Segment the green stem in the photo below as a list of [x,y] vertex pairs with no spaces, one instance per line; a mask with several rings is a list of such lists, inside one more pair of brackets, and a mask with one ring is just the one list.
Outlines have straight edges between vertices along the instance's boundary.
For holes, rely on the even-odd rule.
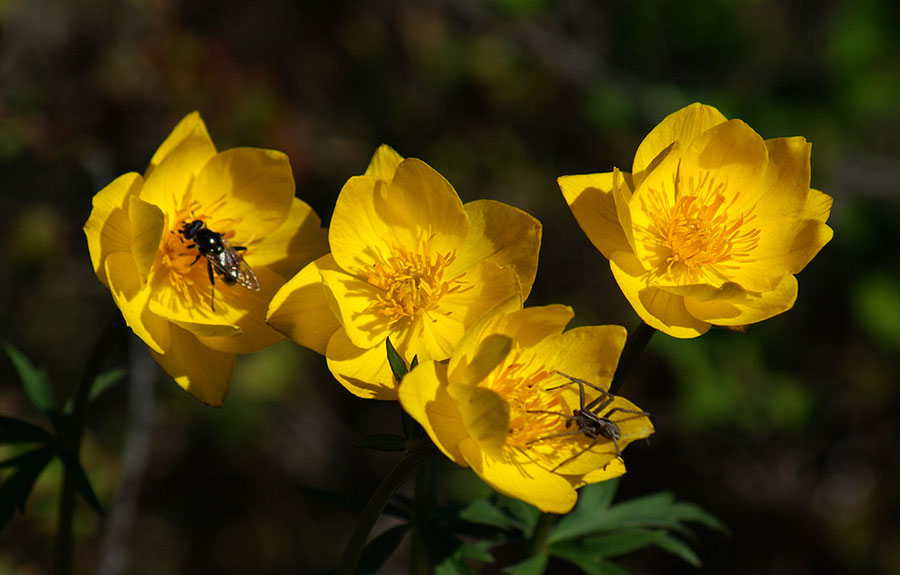
[[[77,461],[83,434],[90,391],[103,359],[106,355],[113,339],[123,325],[121,317],[117,312],[107,323],[92,352],[72,400],[71,412],[65,420],[59,447],[61,452]],[[70,466],[65,466],[59,507],[57,531],[54,547],[54,575],[70,575],[73,571],[73,544],[72,527],[76,498],[74,480]]]
[[656,330],[642,321],[635,330],[629,334],[612,381],[608,391],[615,396],[623,385],[625,379],[635,364]]
[[413,512],[411,538],[410,563],[410,574],[415,575],[426,575],[429,571],[429,557],[427,548],[425,544],[430,517],[434,490],[434,470],[433,461],[427,461],[416,469],[413,505]]
[[540,516],[527,543],[527,550],[526,548],[527,557],[533,557],[541,553],[546,544],[546,540],[548,536],[555,524],[558,516],[555,514],[544,512]]
[[391,471],[387,475],[368,501],[362,513],[346,547],[337,571],[337,575],[355,575],[360,557],[371,530],[389,501],[415,468],[421,463],[438,454],[438,449],[430,443],[406,452]]

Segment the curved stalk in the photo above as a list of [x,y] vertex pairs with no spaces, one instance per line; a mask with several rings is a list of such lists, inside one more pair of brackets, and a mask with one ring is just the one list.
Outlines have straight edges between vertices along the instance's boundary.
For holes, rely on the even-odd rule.
[[415,468],[421,463],[438,454],[439,450],[430,443],[406,452],[385,478],[370,498],[363,510],[347,545],[337,570],[337,575],[354,575],[365,544],[374,525],[389,501]]

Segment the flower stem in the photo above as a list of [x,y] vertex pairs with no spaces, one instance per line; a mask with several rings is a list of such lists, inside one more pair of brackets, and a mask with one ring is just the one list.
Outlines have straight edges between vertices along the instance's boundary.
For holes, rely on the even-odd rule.
[[427,461],[416,469],[413,505],[412,528],[411,532],[410,571],[411,575],[426,575],[429,571],[429,559],[428,550],[425,542],[427,538],[427,529],[429,524],[434,492],[434,468],[433,461]]
[[[117,312],[107,323],[92,352],[72,400],[72,409],[65,421],[60,440],[60,451],[77,461],[85,424],[87,407],[91,389],[103,358],[107,355],[115,337],[123,326],[122,318]],[[59,507],[57,531],[54,546],[54,575],[70,575],[73,571],[73,548],[72,525],[76,501],[75,480],[71,466],[65,466]]]
[[370,498],[362,513],[346,547],[337,571],[337,575],[355,575],[360,557],[371,530],[386,505],[414,469],[421,463],[438,454],[438,449],[430,442],[425,445],[407,451],[385,478]]
[[623,385],[625,379],[632,369],[653,335],[657,330],[651,327],[642,321],[635,330],[629,333],[625,345],[608,392],[615,395]]
[[533,530],[531,537],[528,539],[526,553],[529,558],[539,554],[543,551],[547,538],[552,529],[555,525],[558,515],[551,513],[544,512],[540,516]]

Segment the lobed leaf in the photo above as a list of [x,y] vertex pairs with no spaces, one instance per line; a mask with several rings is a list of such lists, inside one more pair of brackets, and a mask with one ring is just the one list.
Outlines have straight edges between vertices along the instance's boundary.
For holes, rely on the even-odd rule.
[[544,573],[549,557],[546,553],[540,553],[524,561],[512,566],[505,568],[503,572],[509,575],[540,575]]
[[10,358],[21,380],[24,389],[31,402],[43,412],[55,411],[56,407],[55,399],[46,374],[34,366],[25,356],[9,343],[4,342],[3,346]]
[[0,531],[4,528],[12,517],[16,509],[23,514],[26,501],[38,477],[44,468],[54,455],[53,449],[46,447],[29,452],[19,459],[18,468],[0,487]]
[[404,360],[403,359],[396,350],[388,337],[386,341],[387,359],[396,382],[400,383],[405,376],[409,371]]
[[0,444],[5,443],[13,443],[36,442],[51,444],[55,441],[54,437],[51,433],[39,426],[6,416],[0,416]]

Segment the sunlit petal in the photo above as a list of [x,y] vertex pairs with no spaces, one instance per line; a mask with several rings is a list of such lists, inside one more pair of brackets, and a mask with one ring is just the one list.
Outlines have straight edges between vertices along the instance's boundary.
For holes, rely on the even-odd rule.
[[339,271],[332,256],[328,254],[309,264],[281,287],[270,302],[266,319],[268,323],[298,343],[324,355],[328,341],[341,326],[340,322],[334,310],[337,306],[330,301],[321,276],[322,270]]
[[105,270],[105,260],[113,252],[131,252],[132,226],[128,216],[129,199],[139,192],[144,181],[140,174],[132,172],[119,177],[95,195],[92,201],[93,208],[84,228],[91,258],[95,272],[102,283],[108,286],[108,281]]

